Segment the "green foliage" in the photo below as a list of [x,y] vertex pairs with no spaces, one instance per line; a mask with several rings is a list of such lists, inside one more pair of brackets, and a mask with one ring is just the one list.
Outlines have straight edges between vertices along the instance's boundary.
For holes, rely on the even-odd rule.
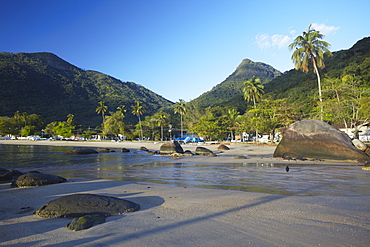
[[117,137],[120,135],[118,134],[124,135],[125,131],[125,127],[123,119],[122,111],[118,110],[118,111],[112,113],[112,111],[110,116],[106,116],[103,126],[103,134],[104,136],[113,137]]
[[244,85],[243,82],[250,79],[254,77],[260,78],[262,84],[266,84],[274,78],[282,74],[281,72],[266,64],[258,62],[254,62],[248,59],[244,59],[234,72],[225,80],[207,92],[192,101],[196,105],[200,107],[205,108],[209,106],[223,106],[231,108],[235,107],[235,104],[227,103],[230,99],[235,97],[242,98],[242,89]]
[[[173,103],[145,88],[132,82],[123,82],[107,75],[94,71],[89,70],[85,71],[61,59],[55,55],[50,53],[0,53],[0,115],[10,117],[15,111],[30,112],[37,114],[43,117],[46,122],[59,121],[63,120],[67,114],[73,114],[78,122],[85,126],[98,126],[101,122],[101,117],[95,114],[96,102],[103,101],[109,109],[113,109],[119,105],[133,106],[135,100],[140,100],[143,104],[148,115],[153,114],[162,107],[173,104]],[[137,122],[136,116],[127,116],[127,122],[133,124]]]

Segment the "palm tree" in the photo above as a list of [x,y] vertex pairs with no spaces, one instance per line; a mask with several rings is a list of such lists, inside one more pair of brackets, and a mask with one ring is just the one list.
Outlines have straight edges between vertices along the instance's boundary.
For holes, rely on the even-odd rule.
[[124,118],[126,114],[126,110],[124,105],[119,105],[117,108],[118,111],[121,116],[122,120]]
[[70,125],[72,125],[74,120],[74,115],[72,114],[68,114],[67,117],[66,123]]
[[314,73],[316,73],[318,82],[319,94],[319,98],[321,105],[321,120],[322,118],[323,109],[322,102],[321,83],[318,68],[325,68],[324,59],[325,55],[331,56],[332,54],[329,50],[330,45],[327,41],[320,40],[325,36],[318,31],[311,29],[312,24],[310,24],[307,31],[304,31],[302,35],[298,36],[289,46],[289,50],[296,48],[291,57],[295,65],[295,70],[301,70],[306,73],[309,71],[309,63],[312,63]]
[[166,120],[167,116],[163,113],[165,112],[159,112],[159,115],[157,121],[159,127],[160,125],[161,129],[161,141],[163,141],[163,126],[166,122]]
[[229,122],[230,131],[231,135],[231,140],[233,140],[234,139],[233,130],[234,127],[238,116],[239,116],[239,112],[235,109],[228,109],[228,111],[226,117]]
[[175,106],[174,111],[175,115],[176,113],[180,114],[181,124],[181,138],[183,138],[183,115],[185,115],[187,110],[186,107],[185,101],[182,99],[180,99],[178,103]]
[[99,101],[101,102],[98,102],[98,107],[96,109],[96,113],[98,114],[102,114],[103,123],[104,125],[104,119],[105,121],[104,115],[108,108],[106,105],[105,106],[103,101]]
[[140,129],[141,136],[141,140],[143,139],[143,135],[140,116],[141,115],[144,113],[144,110],[142,106],[140,101],[135,101],[135,105],[132,108],[132,113],[138,117]]
[[243,89],[244,98],[248,103],[248,101],[252,101],[254,105],[255,108],[256,106],[256,102],[261,99],[263,92],[264,87],[261,83],[261,81],[260,79],[253,76],[252,78],[244,82],[245,87]]

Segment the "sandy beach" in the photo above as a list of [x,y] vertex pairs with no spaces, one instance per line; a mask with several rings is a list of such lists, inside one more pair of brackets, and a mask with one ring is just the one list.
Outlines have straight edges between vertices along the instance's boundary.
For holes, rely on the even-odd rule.
[[[370,242],[369,232],[370,228],[369,196],[287,196],[237,191],[164,186],[151,183],[114,181],[101,179],[70,178],[66,183],[30,188],[11,188],[9,183],[0,184],[0,246],[368,246]],[[74,193],[88,193],[111,196],[129,200],[141,205],[142,210],[122,215],[108,217],[106,222],[86,230],[76,232],[68,231],[65,226],[72,220],[67,218],[44,219],[33,215],[34,211],[51,200]],[[218,157],[205,157],[197,156],[181,158],[181,162],[204,162],[213,163],[246,162],[233,157],[241,155],[247,156],[249,162],[297,163],[306,161],[288,161],[272,158],[275,146],[244,144],[230,144],[230,150],[221,152],[217,149],[218,145],[202,145],[214,151]],[[122,148],[137,149],[144,146],[151,150],[159,150],[161,143],[122,142],[65,142],[35,141],[7,141],[1,140],[0,143],[18,145],[63,145],[72,146]],[[362,165],[356,163],[315,161],[324,164]],[[197,145],[183,145],[184,149],[194,151]],[[313,183],[310,190],[315,190],[317,186]]]

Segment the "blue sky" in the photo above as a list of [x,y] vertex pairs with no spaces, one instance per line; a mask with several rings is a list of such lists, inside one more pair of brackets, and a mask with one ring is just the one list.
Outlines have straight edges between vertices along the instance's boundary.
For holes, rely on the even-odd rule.
[[370,23],[369,18],[370,0],[334,1],[317,0],[303,1],[221,0],[61,0],[0,0],[0,52],[51,52],[82,69],[99,71],[124,81],[132,81],[153,91],[174,102],[180,99],[188,101],[197,97],[221,82],[234,71],[244,58],[269,64],[283,72],[292,68],[291,53],[287,47],[289,43],[312,23],[316,29],[326,35],[324,39],[332,45],[331,50],[336,51],[349,48],[362,38],[370,36]]

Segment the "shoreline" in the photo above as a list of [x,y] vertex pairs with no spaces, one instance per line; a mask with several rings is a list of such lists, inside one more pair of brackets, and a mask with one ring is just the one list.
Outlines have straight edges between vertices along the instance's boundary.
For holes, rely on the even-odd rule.
[[[0,184],[0,246],[147,246],[262,246],[367,246],[370,240],[369,196],[336,196],[326,195],[314,196],[284,195],[228,190],[179,187],[144,182],[83,178],[70,178],[65,183],[29,188],[11,188],[9,183]],[[33,212],[48,202],[63,196],[77,193],[86,193],[112,196],[132,201],[142,206],[139,211],[106,218],[106,222],[82,231],[74,232],[67,230],[66,225],[73,219],[67,218],[46,219],[35,216]],[[171,160],[167,162],[229,163],[278,162],[293,164],[300,163],[310,165],[312,161],[287,161],[271,157],[276,146],[232,143],[228,151],[217,151],[218,145],[201,145],[215,152],[218,156],[214,157],[194,156]],[[116,149],[122,148],[137,149],[144,146],[151,150],[159,150],[161,143],[133,142],[93,142],[19,141],[9,140],[0,143],[15,145],[59,145],[75,147],[111,148]],[[193,150],[199,145],[182,145],[183,149]],[[359,165],[359,163],[333,162],[342,165]],[[234,159],[237,155],[244,155],[249,158],[241,160]],[[306,190],[320,189],[315,183]],[[332,162],[323,161],[318,164],[332,164]]]
[[[227,145],[230,149],[225,151],[218,150],[217,147],[221,144],[211,144],[202,143],[198,144],[183,144],[181,145],[184,151],[189,150],[194,153],[197,146],[202,146],[208,148],[218,156],[214,157],[202,156],[197,155],[191,156],[186,156],[179,158],[169,160],[167,163],[175,163],[176,161],[180,161],[184,163],[192,162],[205,163],[265,163],[284,164],[321,165],[342,165],[361,166],[365,163],[360,163],[353,161],[319,160],[307,160],[303,161],[299,160],[285,160],[281,158],[274,158],[273,155],[276,145],[248,143],[231,143]],[[107,141],[56,141],[42,140],[38,141],[24,140],[1,140],[0,144],[11,145],[36,145],[59,146],[77,147],[96,148],[108,148],[118,150],[124,148],[138,150],[143,146],[152,151],[159,151],[161,145],[165,142],[155,142],[125,141],[121,142]],[[247,159],[236,159],[237,156],[245,156]]]

